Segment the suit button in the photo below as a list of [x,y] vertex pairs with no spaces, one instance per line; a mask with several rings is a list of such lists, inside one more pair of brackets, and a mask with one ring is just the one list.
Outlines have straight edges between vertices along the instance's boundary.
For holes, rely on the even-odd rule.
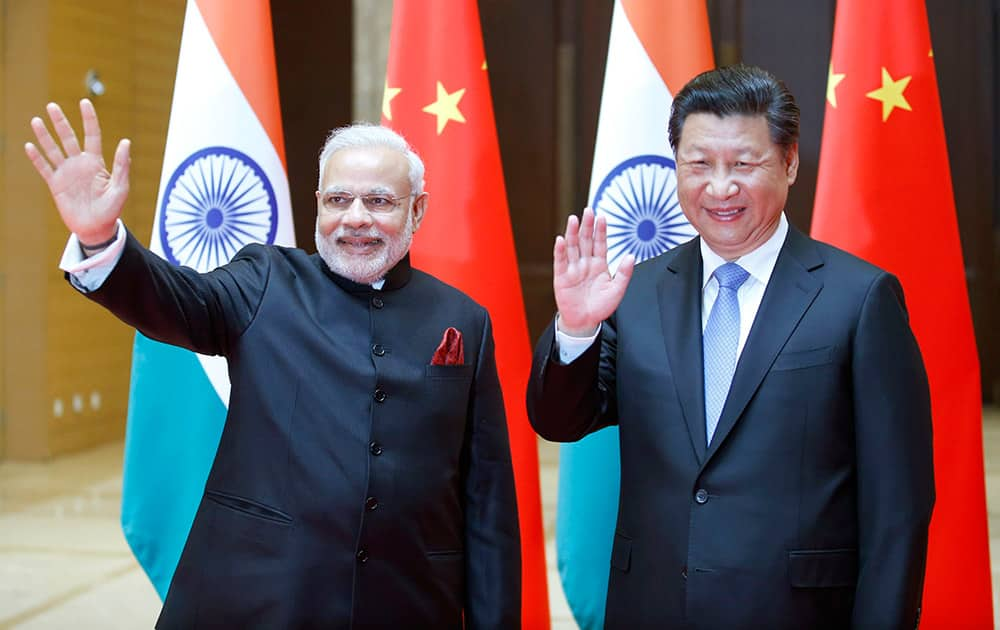
[[687,571],[686,566],[681,568],[681,575],[682,579],[686,580],[687,578]]
[[376,356],[380,357],[385,355],[385,349],[383,345],[379,344],[374,344],[372,348],[372,353]]
[[371,302],[374,308],[379,309],[383,308],[384,304],[382,297],[376,296],[372,298]]
[[356,555],[358,561],[363,564],[367,562],[368,558],[368,554],[366,550],[360,549]]
[[382,455],[383,449],[381,445],[374,441],[369,444],[370,451],[372,455],[377,456]]
[[374,511],[379,505],[378,500],[374,497],[368,497],[365,504],[366,511]]
[[387,394],[384,390],[380,389],[376,389],[373,395],[375,401],[380,403],[385,401],[387,398]]
[[696,502],[699,504],[705,504],[709,499],[709,495],[707,491],[703,488],[697,490],[694,497]]

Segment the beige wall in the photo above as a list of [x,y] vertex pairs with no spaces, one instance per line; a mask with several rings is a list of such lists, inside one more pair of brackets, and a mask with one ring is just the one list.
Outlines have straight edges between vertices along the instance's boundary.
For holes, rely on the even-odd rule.
[[22,145],[30,136],[29,117],[43,113],[46,101],[61,103],[75,126],[79,124],[78,100],[88,94],[83,80],[88,70],[97,69],[107,93],[94,99],[102,122],[105,158],[109,160],[119,137],[133,139],[131,193],[123,218],[141,240],[148,241],[156,197],[184,8],[184,0],[88,0],[5,0],[1,39],[3,55],[0,74],[0,136],[6,140],[0,158],[0,407],[3,411],[2,454],[11,459],[37,459],[84,448],[123,436],[133,333],[130,329],[68,288],[56,266],[67,236],[44,186],[23,155]]

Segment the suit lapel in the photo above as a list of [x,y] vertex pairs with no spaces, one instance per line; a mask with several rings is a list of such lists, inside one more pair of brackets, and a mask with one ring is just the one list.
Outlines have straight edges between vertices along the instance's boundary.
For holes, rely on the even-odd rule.
[[778,354],[822,288],[822,282],[810,272],[824,264],[811,241],[794,227],[789,226],[789,232],[778,258],[736,369],[727,399],[706,458],[711,458],[733,428],[766,375]]
[[677,393],[694,450],[699,464],[704,460],[706,451],[706,435],[705,431],[702,356],[701,311],[701,290],[702,262],[697,238],[677,247],[677,253],[667,265],[667,270],[660,279],[657,292],[666,350]]

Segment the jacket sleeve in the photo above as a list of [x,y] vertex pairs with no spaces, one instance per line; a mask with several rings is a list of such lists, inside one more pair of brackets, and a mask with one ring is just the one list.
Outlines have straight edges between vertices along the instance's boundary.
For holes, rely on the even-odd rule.
[[495,361],[494,344],[489,316],[484,311],[484,324],[475,375],[469,415],[470,427],[465,468],[465,551],[466,573],[465,627],[472,629],[520,628],[521,619],[521,552],[516,493],[504,404]]
[[203,275],[190,268],[174,266],[146,249],[129,232],[122,255],[114,269],[99,289],[84,295],[105,307],[121,320],[150,338],[208,355],[227,355],[235,342],[250,324],[262,299],[270,266],[265,248],[250,246],[243,249],[229,263]]
[[859,565],[852,628],[915,628],[919,619],[928,541],[928,530],[935,497],[933,471],[931,410],[927,379],[919,348],[910,328],[900,283],[892,276],[883,273],[872,283],[861,309],[852,352],[859,528]]
[[597,430],[617,423],[616,378],[616,358],[617,337],[615,316],[602,323],[601,333],[589,349],[569,364],[560,363],[555,342],[554,320],[547,328],[536,345],[527,392],[527,409],[530,422],[540,436],[550,441],[567,442],[576,441]]

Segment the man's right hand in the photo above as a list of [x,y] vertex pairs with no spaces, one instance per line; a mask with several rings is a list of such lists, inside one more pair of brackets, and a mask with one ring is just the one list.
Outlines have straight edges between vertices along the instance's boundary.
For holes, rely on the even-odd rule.
[[593,211],[588,208],[583,211],[582,221],[575,216],[569,216],[565,236],[557,236],[554,248],[553,283],[555,298],[559,314],[559,330],[568,335],[582,337],[593,335],[602,321],[611,315],[621,302],[634,268],[634,257],[627,254],[620,264],[614,277],[611,276],[607,262],[607,225],[604,217],[595,218]]
[[45,181],[66,227],[77,236],[82,245],[92,245],[106,242],[115,236],[117,222],[128,194],[129,151],[130,143],[127,139],[120,140],[115,154],[112,172],[108,172],[102,156],[101,133],[95,109],[89,100],[83,99],[80,104],[84,133],[84,147],[81,152],[76,135],[59,106],[51,102],[46,109],[62,147],[55,143],[41,117],[33,117],[30,123],[38,142],[38,146],[26,142],[25,151],[35,168]]

